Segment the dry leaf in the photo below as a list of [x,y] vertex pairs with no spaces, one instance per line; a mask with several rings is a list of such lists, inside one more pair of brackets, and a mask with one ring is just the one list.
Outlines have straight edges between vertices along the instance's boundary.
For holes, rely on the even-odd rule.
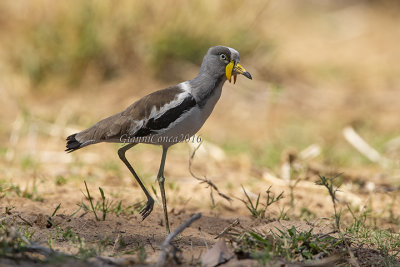
[[226,262],[233,258],[233,254],[227,247],[224,239],[219,239],[212,248],[207,251],[201,258],[201,266],[208,267],[213,267]]

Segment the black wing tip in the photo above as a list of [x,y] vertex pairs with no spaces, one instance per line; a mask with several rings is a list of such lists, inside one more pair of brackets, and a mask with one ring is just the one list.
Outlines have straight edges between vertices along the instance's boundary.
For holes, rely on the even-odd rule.
[[66,140],[67,142],[65,152],[70,153],[81,148],[81,144],[82,145],[77,139],[76,141],[76,135],[78,134],[74,134],[69,136],[68,136]]

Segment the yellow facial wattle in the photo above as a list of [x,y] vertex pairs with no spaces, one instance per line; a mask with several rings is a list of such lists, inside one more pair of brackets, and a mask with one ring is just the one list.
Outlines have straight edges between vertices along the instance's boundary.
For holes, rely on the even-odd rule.
[[235,65],[233,61],[231,61],[227,64],[226,69],[226,76],[229,82],[231,82],[232,73],[234,66]]

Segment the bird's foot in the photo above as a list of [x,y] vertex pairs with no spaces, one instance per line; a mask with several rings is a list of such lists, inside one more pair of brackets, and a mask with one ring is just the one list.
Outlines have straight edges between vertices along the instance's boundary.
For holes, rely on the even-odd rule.
[[149,198],[146,204],[140,211],[141,212],[139,212],[142,217],[142,221],[148,216],[149,216],[153,209],[154,204],[154,200],[151,198]]

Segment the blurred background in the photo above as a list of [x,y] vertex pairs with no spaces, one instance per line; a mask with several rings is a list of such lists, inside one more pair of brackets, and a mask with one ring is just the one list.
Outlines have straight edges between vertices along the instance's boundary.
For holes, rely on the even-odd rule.
[[[369,183],[372,191],[379,187],[396,189],[399,184],[400,130],[400,5],[398,1],[337,0],[277,1],[149,1],[53,1],[49,0],[9,1],[0,1],[0,152],[1,184],[12,185],[50,201],[67,192],[72,204],[82,198],[83,179],[103,186],[117,198],[126,193],[132,200],[132,190],[137,190],[133,198],[140,201],[144,197],[117,156],[119,145],[103,144],[92,146],[71,154],[64,153],[66,136],[90,126],[102,118],[121,111],[136,100],[153,91],[193,78],[197,73],[203,57],[210,46],[223,45],[233,47],[241,53],[241,64],[254,76],[252,81],[239,77],[236,85],[227,83],[215,111],[199,133],[205,142],[204,149],[194,161],[195,173],[213,179],[220,189],[242,197],[241,184],[256,192],[272,183],[268,177],[288,179],[299,178],[312,180],[316,172],[343,173],[344,182],[362,187]],[[188,171],[189,146],[183,144],[174,146],[167,161],[166,172],[172,204],[187,203],[189,188],[208,195],[209,191],[192,179]],[[153,184],[161,154],[159,147],[143,145],[130,150],[128,157],[148,185]],[[199,192],[198,200],[193,196],[192,206],[204,205]],[[288,164],[292,171],[285,171]]]

